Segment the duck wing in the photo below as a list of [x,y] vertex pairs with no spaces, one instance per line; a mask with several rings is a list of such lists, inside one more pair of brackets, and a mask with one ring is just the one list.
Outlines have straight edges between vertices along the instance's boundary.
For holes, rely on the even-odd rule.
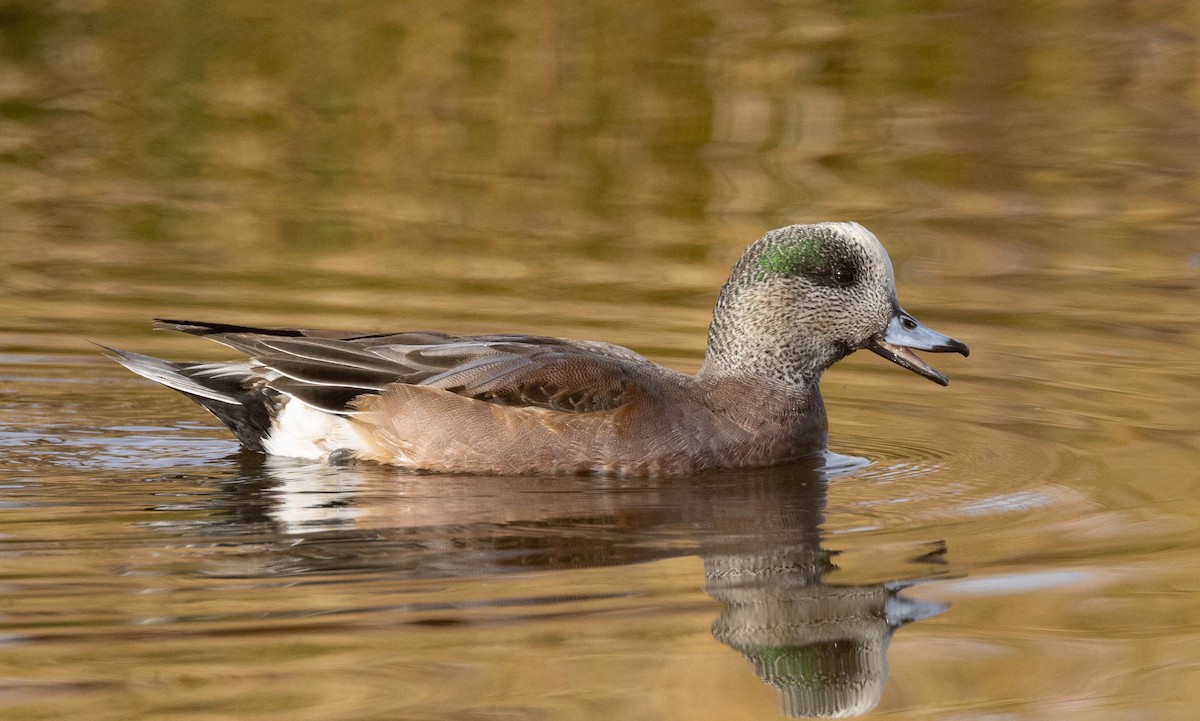
[[[534,407],[567,413],[585,413],[612,410],[626,403],[635,377],[660,368],[634,352],[608,344],[523,335],[458,336],[428,331],[381,334],[299,329],[273,329],[184,321],[158,320],[155,326],[209,338],[248,355],[258,383],[323,410],[344,415],[355,411],[354,401],[363,395],[382,392],[387,386],[397,383],[430,387],[498,405]],[[218,376],[220,364],[209,364],[211,376]]]

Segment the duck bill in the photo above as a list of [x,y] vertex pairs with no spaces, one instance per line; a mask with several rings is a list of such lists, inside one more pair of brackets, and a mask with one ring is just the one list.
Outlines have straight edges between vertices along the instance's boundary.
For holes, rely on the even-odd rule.
[[884,331],[873,337],[865,344],[866,348],[883,357],[940,385],[948,385],[949,379],[926,363],[914,351],[918,350],[939,353],[954,352],[969,356],[969,348],[963,343],[928,328],[901,309],[897,308]]

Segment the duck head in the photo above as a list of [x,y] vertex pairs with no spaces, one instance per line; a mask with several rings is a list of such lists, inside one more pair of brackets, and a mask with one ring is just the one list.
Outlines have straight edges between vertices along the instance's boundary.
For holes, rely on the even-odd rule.
[[893,267],[884,247],[871,232],[854,222],[789,226],[772,231],[748,247],[717,298],[703,373],[755,374],[798,385],[815,385],[824,369],[858,349],[868,349],[897,364],[944,386],[949,381],[913,351],[970,353],[966,345],[922,325],[898,305]]

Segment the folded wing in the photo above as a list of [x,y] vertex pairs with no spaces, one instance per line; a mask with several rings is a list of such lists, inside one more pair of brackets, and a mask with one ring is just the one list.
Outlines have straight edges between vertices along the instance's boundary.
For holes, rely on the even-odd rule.
[[[380,393],[389,385],[399,383],[431,387],[498,405],[537,407],[571,414],[612,410],[626,402],[632,383],[629,372],[639,367],[652,367],[649,361],[625,349],[610,345],[524,335],[460,336],[434,332],[412,332],[393,334],[361,334],[350,332],[252,328],[232,325],[160,320],[156,326],[206,337],[247,354],[257,383],[317,408],[339,414],[355,413],[354,400],[366,394]],[[216,369],[222,364],[198,364],[195,368]],[[204,371],[192,377],[202,384]]]

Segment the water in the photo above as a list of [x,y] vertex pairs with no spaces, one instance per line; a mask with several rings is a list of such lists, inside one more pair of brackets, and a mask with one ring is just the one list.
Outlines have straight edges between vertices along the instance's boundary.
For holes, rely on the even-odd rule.
[[[900,719],[1191,719],[1200,700],[1200,414],[1200,84],[1200,18],[1193,3],[660,4],[382,3],[13,2],[0,9],[0,716],[17,719],[759,719],[840,711]],[[855,218],[879,234],[896,264],[901,303],[924,322],[972,345],[971,358],[931,357],[953,382],[942,389],[869,354],[856,354],[825,376],[833,452],[828,468],[796,467],[677,480],[412,476],[376,467],[326,467],[240,455],[225,431],[186,400],[142,381],[102,358],[90,341],[178,359],[227,358],[216,345],[149,331],[151,316],[312,327],[534,332],[618,342],[685,371],[697,369],[714,294],[744,245],[779,224]]]

